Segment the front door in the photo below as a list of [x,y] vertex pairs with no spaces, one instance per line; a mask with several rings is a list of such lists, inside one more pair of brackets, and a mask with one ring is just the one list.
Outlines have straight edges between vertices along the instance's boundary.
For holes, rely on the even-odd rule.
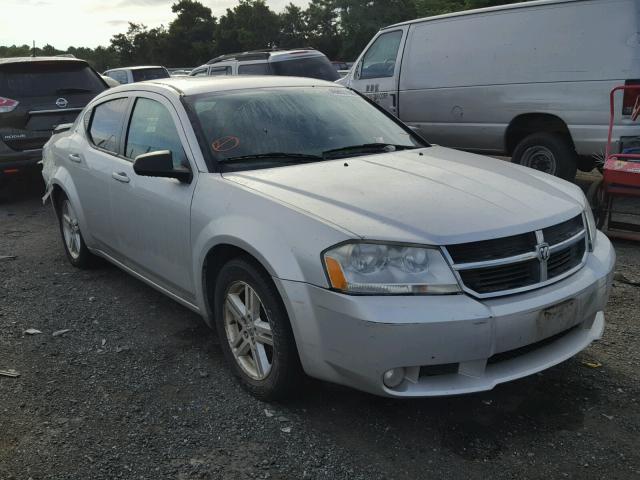
[[401,54],[405,39],[407,27],[398,27],[400,28],[380,33],[372,42],[358,61],[354,70],[350,85],[354,89],[364,94],[394,115],[399,115],[398,104],[398,94]]
[[[190,206],[197,178],[197,170],[193,161],[185,151],[186,138],[174,107],[163,96],[145,93],[135,99],[124,142],[124,155],[120,157],[112,172],[111,202],[112,216],[118,238],[118,251],[121,261],[154,282],[189,301],[194,301],[194,287],[192,277],[192,254],[190,232]],[[175,179],[141,176],[134,173],[133,162],[138,155],[161,150],[171,150],[175,168],[189,168],[195,174],[191,183],[183,183]]]

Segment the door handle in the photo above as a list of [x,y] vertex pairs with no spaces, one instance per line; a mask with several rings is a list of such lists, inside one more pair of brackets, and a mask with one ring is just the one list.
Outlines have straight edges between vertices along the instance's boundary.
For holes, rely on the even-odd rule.
[[112,178],[118,181],[125,183],[129,183],[130,179],[125,172],[113,172],[112,174]]
[[81,163],[81,159],[82,159],[81,155],[76,153],[70,153],[68,156],[69,160],[70,160],[76,163]]

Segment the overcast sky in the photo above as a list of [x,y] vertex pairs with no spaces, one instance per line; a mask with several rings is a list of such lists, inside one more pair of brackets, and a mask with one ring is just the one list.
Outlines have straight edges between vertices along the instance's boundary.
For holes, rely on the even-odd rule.
[[[168,24],[174,17],[170,6],[177,0],[0,0],[0,7],[3,12],[0,28],[0,45],[15,45],[30,44],[35,40],[37,46],[41,47],[48,43],[63,50],[70,46],[82,46],[95,47],[99,45],[107,46],[112,35],[126,31],[128,22],[142,23],[150,27]],[[237,4],[238,0],[199,0],[212,9],[214,16],[218,17]],[[291,1],[299,6],[307,5],[308,0],[265,0],[274,11],[279,12]]]

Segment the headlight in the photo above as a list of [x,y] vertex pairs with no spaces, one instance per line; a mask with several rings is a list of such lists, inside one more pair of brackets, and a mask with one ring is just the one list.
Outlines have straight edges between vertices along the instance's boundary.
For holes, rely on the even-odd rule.
[[368,243],[352,242],[335,247],[324,252],[323,259],[326,273],[332,288],[346,293],[361,294],[394,294],[398,295],[419,294],[443,294],[458,293],[460,289],[451,269],[439,250],[435,248],[396,244]]

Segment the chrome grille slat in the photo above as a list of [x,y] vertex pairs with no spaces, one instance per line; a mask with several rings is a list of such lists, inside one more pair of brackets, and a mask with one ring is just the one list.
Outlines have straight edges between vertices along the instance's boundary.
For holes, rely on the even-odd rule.
[[[587,244],[587,235],[583,215],[578,215],[566,221],[538,230],[508,237],[447,246],[443,250],[464,290],[480,298],[505,295],[534,289],[562,279],[578,270],[584,264]],[[500,257],[497,252],[502,252]]]

